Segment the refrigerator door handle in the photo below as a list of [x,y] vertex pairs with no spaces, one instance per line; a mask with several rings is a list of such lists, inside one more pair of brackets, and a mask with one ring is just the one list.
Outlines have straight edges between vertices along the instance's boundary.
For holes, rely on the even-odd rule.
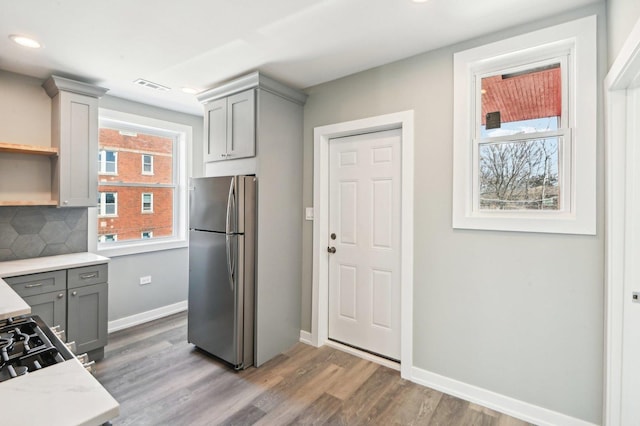
[[235,258],[236,246],[232,247],[232,240],[238,237],[234,235],[226,235],[226,248],[227,268],[230,287],[231,291],[235,291]]
[[230,184],[227,203],[226,220],[226,234],[236,233],[236,227],[234,222],[235,222],[236,211],[235,188],[235,178],[232,178]]

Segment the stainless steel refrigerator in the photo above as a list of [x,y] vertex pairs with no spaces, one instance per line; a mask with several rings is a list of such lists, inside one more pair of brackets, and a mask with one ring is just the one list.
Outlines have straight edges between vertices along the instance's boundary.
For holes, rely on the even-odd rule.
[[242,369],[253,365],[254,355],[255,236],[256,218],[256,176],[229,176],[222,177],[192,178],[190,188],[188,335],[188,341],[203,350],[227,362],[237,369]]

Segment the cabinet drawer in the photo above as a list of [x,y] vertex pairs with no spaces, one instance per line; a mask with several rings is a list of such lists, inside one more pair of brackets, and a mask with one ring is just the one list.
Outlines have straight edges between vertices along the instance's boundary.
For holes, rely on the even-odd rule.
[[71,289],[99,283],[104,283],[108,282],[108,264],[100,264],[91,266],[71,269],[68,270],[68,288]]
[[5,278],[4,279],[12,288],[16,293],[22,297],[31,296],[56,291],[66,291],[66,271],[62,270],[56,271]]

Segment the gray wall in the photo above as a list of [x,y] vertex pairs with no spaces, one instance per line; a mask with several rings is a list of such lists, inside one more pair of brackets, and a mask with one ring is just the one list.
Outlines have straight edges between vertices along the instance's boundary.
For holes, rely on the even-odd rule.
[[[110,261],[109,317],[111,321],[187,300],[188,284],[188,248],[180,248],[155,252],[114,257]],[[202,176],[202,144],[203,124],[202,117],[175,112],[105,95],[100,102],[100,107],[192,126],[193,131],[192,158],[193,163],[192,176]],[[152,275],[152,284],[143,286],[139,286],[139,277]]]
[[609,66],[613,63],[626,39],[640,17],[640,1],[636,0],[607,0],[608,60]]
[[[591,14],[599,14],[599,76],[604,77],[606,52],[604,3],[600,3],[585,9],[420,55],[310,88],[304,116],[304,206],[313,204],[313,128],[318,126],[411,109],[415,111],[415,174],[414,215],[415,219],[414,266],[414,363],[416,367],[594,423],[599,423],[601,417],[603,342],[603,135],[600,127],[598,141],[598,224],[596,236],[585,236],[462,230],[452,230],[453,53],[518,34]],[[312,271],[312,222],[303,223],[302,330],[310,330]],[[599,123],[602,124],[602,108],[599,108]]]

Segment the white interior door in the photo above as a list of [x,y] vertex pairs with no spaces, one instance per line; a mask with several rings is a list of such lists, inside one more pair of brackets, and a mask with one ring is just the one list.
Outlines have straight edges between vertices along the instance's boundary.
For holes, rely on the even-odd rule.
[[329,248],[336,251],[329,254],[329,315],[328,338],[393,359],[400,360],[400,303],[401,183],[401,130],[397,129],[341,138],[331,139],[329,143]]
[[640,353],[640,263],[638,259],[640,252],[640,214],[638,213],[640,206],[640,89],[629,89],[627,93],[628,129],[627,136],[632,143],[629,147],[630,160],[627,164],[629,192],[627,211],[627,253],[623,300],[622,373],[621,425],[636,425],[640,424]]

